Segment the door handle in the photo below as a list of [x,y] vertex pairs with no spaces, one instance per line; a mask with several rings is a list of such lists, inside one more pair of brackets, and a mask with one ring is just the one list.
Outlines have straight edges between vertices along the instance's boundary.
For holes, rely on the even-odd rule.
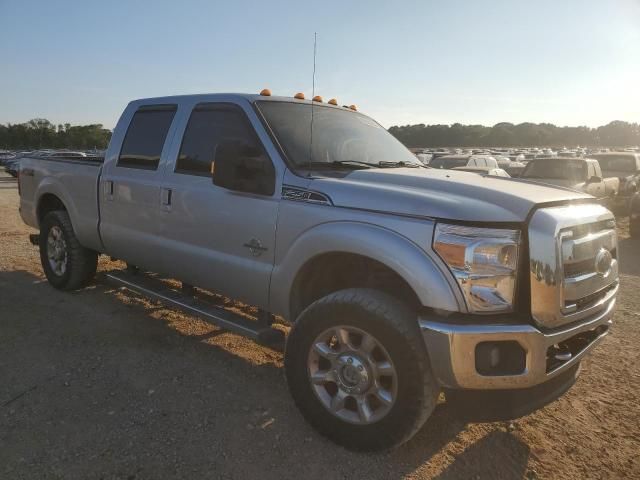
[[108,180],[104,182],[104,193],[106,197],[110,200],[113,200],[114,188],[114,182],[110,180]]
[[161,203],[163,207],[168,207],[171,205],[172,197],[172,189],[166,188],[162,188],[161,191]]

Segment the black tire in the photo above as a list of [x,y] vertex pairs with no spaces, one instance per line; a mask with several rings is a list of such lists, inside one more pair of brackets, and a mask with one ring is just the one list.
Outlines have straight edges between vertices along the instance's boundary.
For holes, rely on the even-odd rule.
[[[47,279],[52,286],[61,290],[75,290],[84,286],[96,275],[98,254],[94,251],[86,248],[81,245],[75,235],[68,213],[63,210],[57,210],[46,214],[40,226],[39,244],[41,263]],[[51,229],[56,226],[60,228],[66,245],[66,271],[61,274],[56,273],[51,266],[47,254],[47,240]]]
[[[333,441],[351,450],[374,451],[389,449],[407,441],[420,429],[434,410],[439,393],[439,388],[432,373],[428,356],[415,313],[398,300],[380,291],[367,289],[347,289],[330,294],[312,304],[301,313],[288,338],[285,354],[285,365],[287,380],[292,397],[305,418],[319,432]],[[335,416],[322,404],[313,389],[309,377],[307,363],[310,349],[316,337],[329,328],[340,325],[352,326],[373,335],[386,349],[396,368],[398,383],[396,400],[387,414],[375,423],[360,425],[349,423]]]

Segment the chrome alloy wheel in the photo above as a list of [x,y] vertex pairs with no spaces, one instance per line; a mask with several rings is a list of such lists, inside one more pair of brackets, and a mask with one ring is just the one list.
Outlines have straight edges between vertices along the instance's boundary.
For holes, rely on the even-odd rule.
[[67,245],[62,230],[58,225],[52,227],[49,231],[47,239],[47,255],[50,267],[56,276],[63,276],[67,269],[67,259],[68,261]]
[[397,374],[390,356],[380,342],[363,330],[349,326],[337,326],[324,331],[314,340],[308,356],[308,374],[313,390],[325,408],[335,416],[347,422],[360,425],[375,423],[387,415],[395,401],[397,393]]

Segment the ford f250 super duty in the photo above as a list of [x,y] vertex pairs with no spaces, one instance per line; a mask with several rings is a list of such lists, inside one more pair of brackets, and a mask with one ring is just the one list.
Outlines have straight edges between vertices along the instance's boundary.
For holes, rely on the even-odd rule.
[[[24,158],[19,176],[21,217],[40,232],[31,239],[38,244],[43,268],[49,283],[60,290],[79,289],[94,277],[99,253],[128,262],[130,269],[104,275],[126,287],[209,319],[222,327],[264,342],[274,341],[273,319],[291,324],[285,350],[285,373],[292,397],[306,419],[324,435],[351,449],[370,450],[389,448],[410,439],[433,412],[440,392],[453,401],[485,395],[509,417],[537,408],[564,393],[575,381],[581,360],[609,332],[618,288],[618,251],[614,216],[588,194],[527,181],[425,167],[381,125],[350,107],[339,106],[335,100],[275,97],[265,90],[259,95],[229,94],[193,95],[137,100],[127,106],[115,128],[104,158]],[[250,319],[207,304],[202,292],[213,292],[256,307],[257,316]],[[163,278],[182,281],[184,288],[172,287]]]

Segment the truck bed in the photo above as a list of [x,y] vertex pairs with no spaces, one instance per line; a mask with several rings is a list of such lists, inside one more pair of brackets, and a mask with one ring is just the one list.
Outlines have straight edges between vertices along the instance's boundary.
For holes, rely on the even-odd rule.
[[101,251],[103,246],[98,233],[99,218],[98,195],[99,181],[104,157],[62,157],[50,158],[42,156],[32,156],[21,159],[20,168],[21,206],[21,215],[25,223],[39,230],[38,211],[39,202],[48,194],[54,195],[63,201],[68,211],[75,231],[79,241],[86,247]]

